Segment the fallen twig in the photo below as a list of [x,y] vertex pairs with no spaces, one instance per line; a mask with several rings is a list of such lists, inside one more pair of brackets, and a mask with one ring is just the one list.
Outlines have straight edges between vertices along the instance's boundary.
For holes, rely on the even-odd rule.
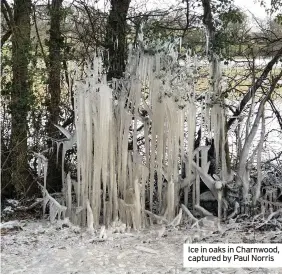
[[153,250],[153,249],[141,246],[136,246],[136,250],[137,248],[138,250],[152,254],[158,254],[158,251],[157,250]]
[[189,218],[191,218],[193,221],[198,222],[198,219],[194,217],[192,213],[188,210],[186,206],[182,204],[181,207],[186,214],[187,214]]
[[38,198],[40,199],[37,199],[34,203],[27,207],[25,206],[21,206],[16,208],[16,210],[24,211],[28,211],[34,208],[39,204],[43,202],[43,198]]
[[282,215],[282,209],[280,209],[274,212],[269,215],[265,222],[255,228],[257,229],[263,226],[269,222],[274,216],[281,213]]
[[238,212],[240,206],[238,202],[235,202],[234,210],[227,218],[227,219],[231,219],[232,218],[239,213]]
[[182,217],[182,208],[181,208],[178,215],[177,215],[169,225],[171,226],[175,226],[174,227],[179,225],[181,221]]
[[194,207],[196,207],[194,208],[201,212],[204,216],[213,216],[213,214],[205,209],[199,205],[195,205]]
[[159,216],[151,212],[152,211],[145,210],[145,213],[154,218],[158,220],[162,221],[167,224],[168,224],[168,220],[161,216]]

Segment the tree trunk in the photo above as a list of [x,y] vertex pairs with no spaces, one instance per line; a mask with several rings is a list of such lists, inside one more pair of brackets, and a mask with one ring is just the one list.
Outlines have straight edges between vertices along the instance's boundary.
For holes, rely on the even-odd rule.
[[[49,71],[48,84],[47,107],[48,116],[48,121],[46,127],[48,138],[58,138],[56,135],[58,129],[53,125],[58,123],[60,116],[61,87],[61,52],[63,41],[61,34],[61,30],[60,26],[62,17],[62,4],[63,0],[53,0],[49,9],[50,15],[50,29],[49,52],[48,67]],[[56,163],[56,148],[53,148],[51,155],[49,157],[48,172],[47,183],[50,190],[57,191],[61,190],[61,169]],[[49,139],[48,142],[48,147],[52,149],[52,141]]]
[[125,67],[127,56],[126,32],[126,19],[129,7],[130,0],[111,0],[111,8],[108,20],[106,31],[106,45],[108,52],[109,59],[106,54],[105,61],[104,61],[106,66],[108,70],[108,80],[111,80],[113,78],[121,78],[125,70]]
[[11,130],[11,141],[10,145],[11,155],[11,182],[15,189],[17,197],[21,197],[27,194],[30,189],[32,182],[28,169],[28,159],[27,134],[28,128],[27,117],[32,101],[32,94],[30,88],[28,69],[30,49],[31,42],[30,37],[31,23],[30,25],[31,4],[31,0],[14,0],[14,28],[12,36],[12,81],[11,104],[10,106],[12,123]]

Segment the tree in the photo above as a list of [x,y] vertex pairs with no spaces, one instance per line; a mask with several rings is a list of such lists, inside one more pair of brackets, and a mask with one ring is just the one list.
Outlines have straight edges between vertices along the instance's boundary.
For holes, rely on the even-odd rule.
[[[275,54],[262,71],[261,75],[257,77],[255,76],[250,87],[241,100],[238,107],[233,112],[232,117],[226,122],[226,131],[230,130],[230,127],[243,111],[250,100],[252,99],[252,107],[253,109],[255,96],[259,96],[259,100],[256,102],[258,105],[258,110],[253,119],[251,119],[252,113],[252,108],[249,112],[246,123],[247,125],[244,142],[238,156],[238,161],[236,181],[236,185],[242,187],[242,200],[243,204],[249,205],[250,201],[249,200],[250,185],[248,176],[248,172],[252,163],[252,158],[250,158],[251,146],[253,144],[254,138],[258,130],[261,120],[264,121],[264,108],[266,103],[271,97],[278,83],[282,76],[282,71],[274,76],[270,86],[266,87],[266,88],[261,95],[257,92],[261,90],[264,82],[268,77],[277,61],[282,57],[282,50],[281,46],[275,51]],[[213,71],[212,80],[216,79],[216,59],[214,53],[216,42],[216,33],[210,0],[202,0],[203,7],[204,11],[203,22],[209,32],[210,42],[210,53]],[[257,191],[257,194],[254,200],[255,203],[260,193]],[[262,154],[255,151],[252,154]],[[226,153],[228,154],[227,146],[225,147]],[[260,189],[260,185],[258,183],[257,190]],[[263,142],[263,136],[260,141]],[[259,148],[263,148],[261,144]],[[260,167],[256,168],[260,171]],[[260,155],[257,157],[260,158]]]
[[[52,0],[51,6],[49,7],[50,17],[50,30],[49,47],[48,70],[48,87],[47,102],[48,121],[46,127],[46,131],[49,138],[48,141],[48,147],[53,149],[52,139],[57,131],[56,125],[58,124],[60,117],[61,91],[61,69],[62,57],[61,52],[63,45],[63,41],[61,31],[62,9],[62,4],[63,0]],[[57,165],[56,154],[56,150],[59,150],[59,148],[55,148],[52,150],[51,157],[49,161],[48,186],[55,190],[60,190],[61,184],[61,171]]]
[[23,0],[14,0],[14,8],[12,42],[12,82],[11,103],[10,107],[12,124],[11,125],[11,141],[10,145],[11,161],[11,182],[15,189],[17,197],[19,197],[31,190],[30,187],[31,182],[28,163],[28,154],[27,137],[28,129],[27,116],[32,100],[32,95],[30,87],[29,72],[28,68],[30,56],[30,34],[31,26],[30,22],[31,6],[31,0],[21,1]]
[[221,25],[220,29],[217,33],[217,47],[223,50],[224,57],[232,57],[242,55],[243,51],[243,47],[248,39],[249,41],[249,35],[250,29],[248,25],[247,18],[246,14],[235,8],[229,11],[221,13],[219,16],[220,22],[221,20]]
[[[111,0],[111,9],[108,18],[106,29],[106,38],[105,45],[109,55],[106,54],[105,61],[108,71],[107,76],[110,81],[113,78],[121,78],[124,72],[127,56],[127,44],[126,40],[127,28],[127,23],[126,23],[130,0]],[[109,56],[109,60],[108,61],[107,56]]]

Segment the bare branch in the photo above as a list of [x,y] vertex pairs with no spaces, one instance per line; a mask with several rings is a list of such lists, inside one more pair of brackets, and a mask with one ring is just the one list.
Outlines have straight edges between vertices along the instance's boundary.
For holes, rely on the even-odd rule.
[[38,41],[41,51],[43,58],[46,68],[50,67],[48,65],[48,63],[47,58],[45,54],[43,46],[41,40],[39,33],[37,22],[35,9],[35,5],[33,5],[33,17],[35,28],[36,33]]
[[[251,98],[252,97],[252,93],[254,93],[262,86],[263,82],[271,71],[276,62],[281,58],[282,54],[282,46],[280,49],[272,59],[267,65],[261,75],[256,81],[254,84],[245,95],[240,103],[239,107],[237,108],[233,117],[229,119],[228,123],[227,124],[227,129],[230,129],[231,126],[237,118],[241,113]],[[278,82],[279,78],[277,81]]]
[[279,110],[278,111],[272,99],[270,98],[268,101],[268,102],[270,105],[272,109],[272,110],[274,113],[277,119],[281,129],[282,131],[282,118],[280,113]]
[[2,36],[1,41],[1,50],[7,40],[9,39],[12,33],[11,29],[10,29]]

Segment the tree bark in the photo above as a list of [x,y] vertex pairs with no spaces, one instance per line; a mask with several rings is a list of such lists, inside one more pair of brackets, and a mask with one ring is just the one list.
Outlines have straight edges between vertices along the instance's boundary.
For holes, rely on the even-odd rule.
[[127,53],[126,32],[127,34],[126,25],[126,19],[129,7],[130,0],[111,0],[111,9],[109,14],[107,26],[106,31],[106,47],[108,51],[108,56],[107,54],[104,61],[108,71],[107,76],[109,81],[113,78],[121,78],[125,70],[126,61],[127,57]]
[[12,80],[11,103],[10,107],[11,111],[11,117],[12,121],[11,128],[11,141],[10,145],[11,159],[11,183],[15,189],[17,197],[21,197],[27,194],[31,186],[32,181],[28,169],[28,156],[27,135],[28,127],[27,118],[28,112],[32,103],[32,93],[30,87],[28,66],[30,57],[30,49],[31,43],[30,36],[31,26],[30,22],[31,6],[31,0],[14,0],[14,10],[13,23],[14,25],[12,37]]
[[[47,109],[48,115],[48,121],[46,127],[48,138],[58,138],[56,135],[57,129],[53,124],[58,124],[60,116],[61,88],[61,64],[62,58],[61,53],[63,41],[61,33],[62,5],[63,0],[53,0],[49,9],[50,15],[50,30],[49,49],[48,68],[49,72],[48,81]],[[51,155],[49,157],[48,172],[47,183],[49,188],[54,191],[59,191],[61,188],[61,168],[57,165],[56,154],[56,148],[53,148]],[[53,145],[51,139],[49,139],[47,143],[49,148],[52,148]]]

